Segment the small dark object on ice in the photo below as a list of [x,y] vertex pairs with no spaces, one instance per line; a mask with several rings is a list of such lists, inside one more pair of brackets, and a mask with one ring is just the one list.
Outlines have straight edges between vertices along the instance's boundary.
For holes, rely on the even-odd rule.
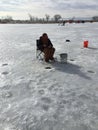
[[66,42],[70,42],[70,40],[66,39]]
[[90,70],[87,71],[90,73],[96,73],[94,71]]
[[51,69],[51,67],[45,67],[45,69]]
[[5,71],[1,73],[4,75],[6,75],[10,72]]
[[9,64],[6,63],[4,64],[1,65],[3,66],[7,66]]
[[74,61],[74,59],[70,59],[70,61]]

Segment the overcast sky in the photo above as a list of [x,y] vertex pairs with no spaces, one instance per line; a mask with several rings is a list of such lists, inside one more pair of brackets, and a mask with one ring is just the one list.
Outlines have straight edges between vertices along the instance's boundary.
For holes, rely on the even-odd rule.
[[50,17],[52,17],[56,14],[60,14],[63,18],[74,17],[86,17],[98,16],[98,0],[0,0],[0,17],[9,15],[13,17],[13,19],[29,19],[28,14],[32,14],[30,15],[41,18],[45,17],[46,14],[50,15]]

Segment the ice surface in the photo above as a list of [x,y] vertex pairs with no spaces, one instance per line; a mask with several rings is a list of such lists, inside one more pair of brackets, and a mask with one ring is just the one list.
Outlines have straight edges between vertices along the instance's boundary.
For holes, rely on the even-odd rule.
[[[87,23],[83,24],[67,24],[64,26],[59,26],[56,24],[7,24],[1,24],[0,27],[0,130],[98,130],[98,35],[98,23]],[[45,63],[44,61],[40,61],[36,59],[36,40],[44,32],[48,33],[48,35],[56,49],[55,58],[58,60],[54,63]],[[68,59],[67,63],[61,64],[59,54],[66,53],[68,54]],[[89,42],[88,48],[84,48],[83,45],[84,40],[88,40]],[[45,69],[45,67],[51,67],[51,69]],[[66,40],[70,40],[70,42],[66,42]]]

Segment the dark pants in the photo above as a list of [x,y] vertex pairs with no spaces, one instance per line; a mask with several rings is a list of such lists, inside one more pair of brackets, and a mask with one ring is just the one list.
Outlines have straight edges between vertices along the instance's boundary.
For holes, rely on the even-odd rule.
[[46,62],[50,61],[48,60],[53,60],[55,58],[53,57],[55,50],[55,48],[46,48],[42,51],[44,52],[44,57]]

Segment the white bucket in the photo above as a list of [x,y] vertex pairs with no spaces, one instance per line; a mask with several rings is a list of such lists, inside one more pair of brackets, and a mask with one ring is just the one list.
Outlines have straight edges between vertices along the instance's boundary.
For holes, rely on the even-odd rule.
[[67,59],[68,55],[67,53],[61,53],[60,56],[60,61],[66,63],[67,63]]

